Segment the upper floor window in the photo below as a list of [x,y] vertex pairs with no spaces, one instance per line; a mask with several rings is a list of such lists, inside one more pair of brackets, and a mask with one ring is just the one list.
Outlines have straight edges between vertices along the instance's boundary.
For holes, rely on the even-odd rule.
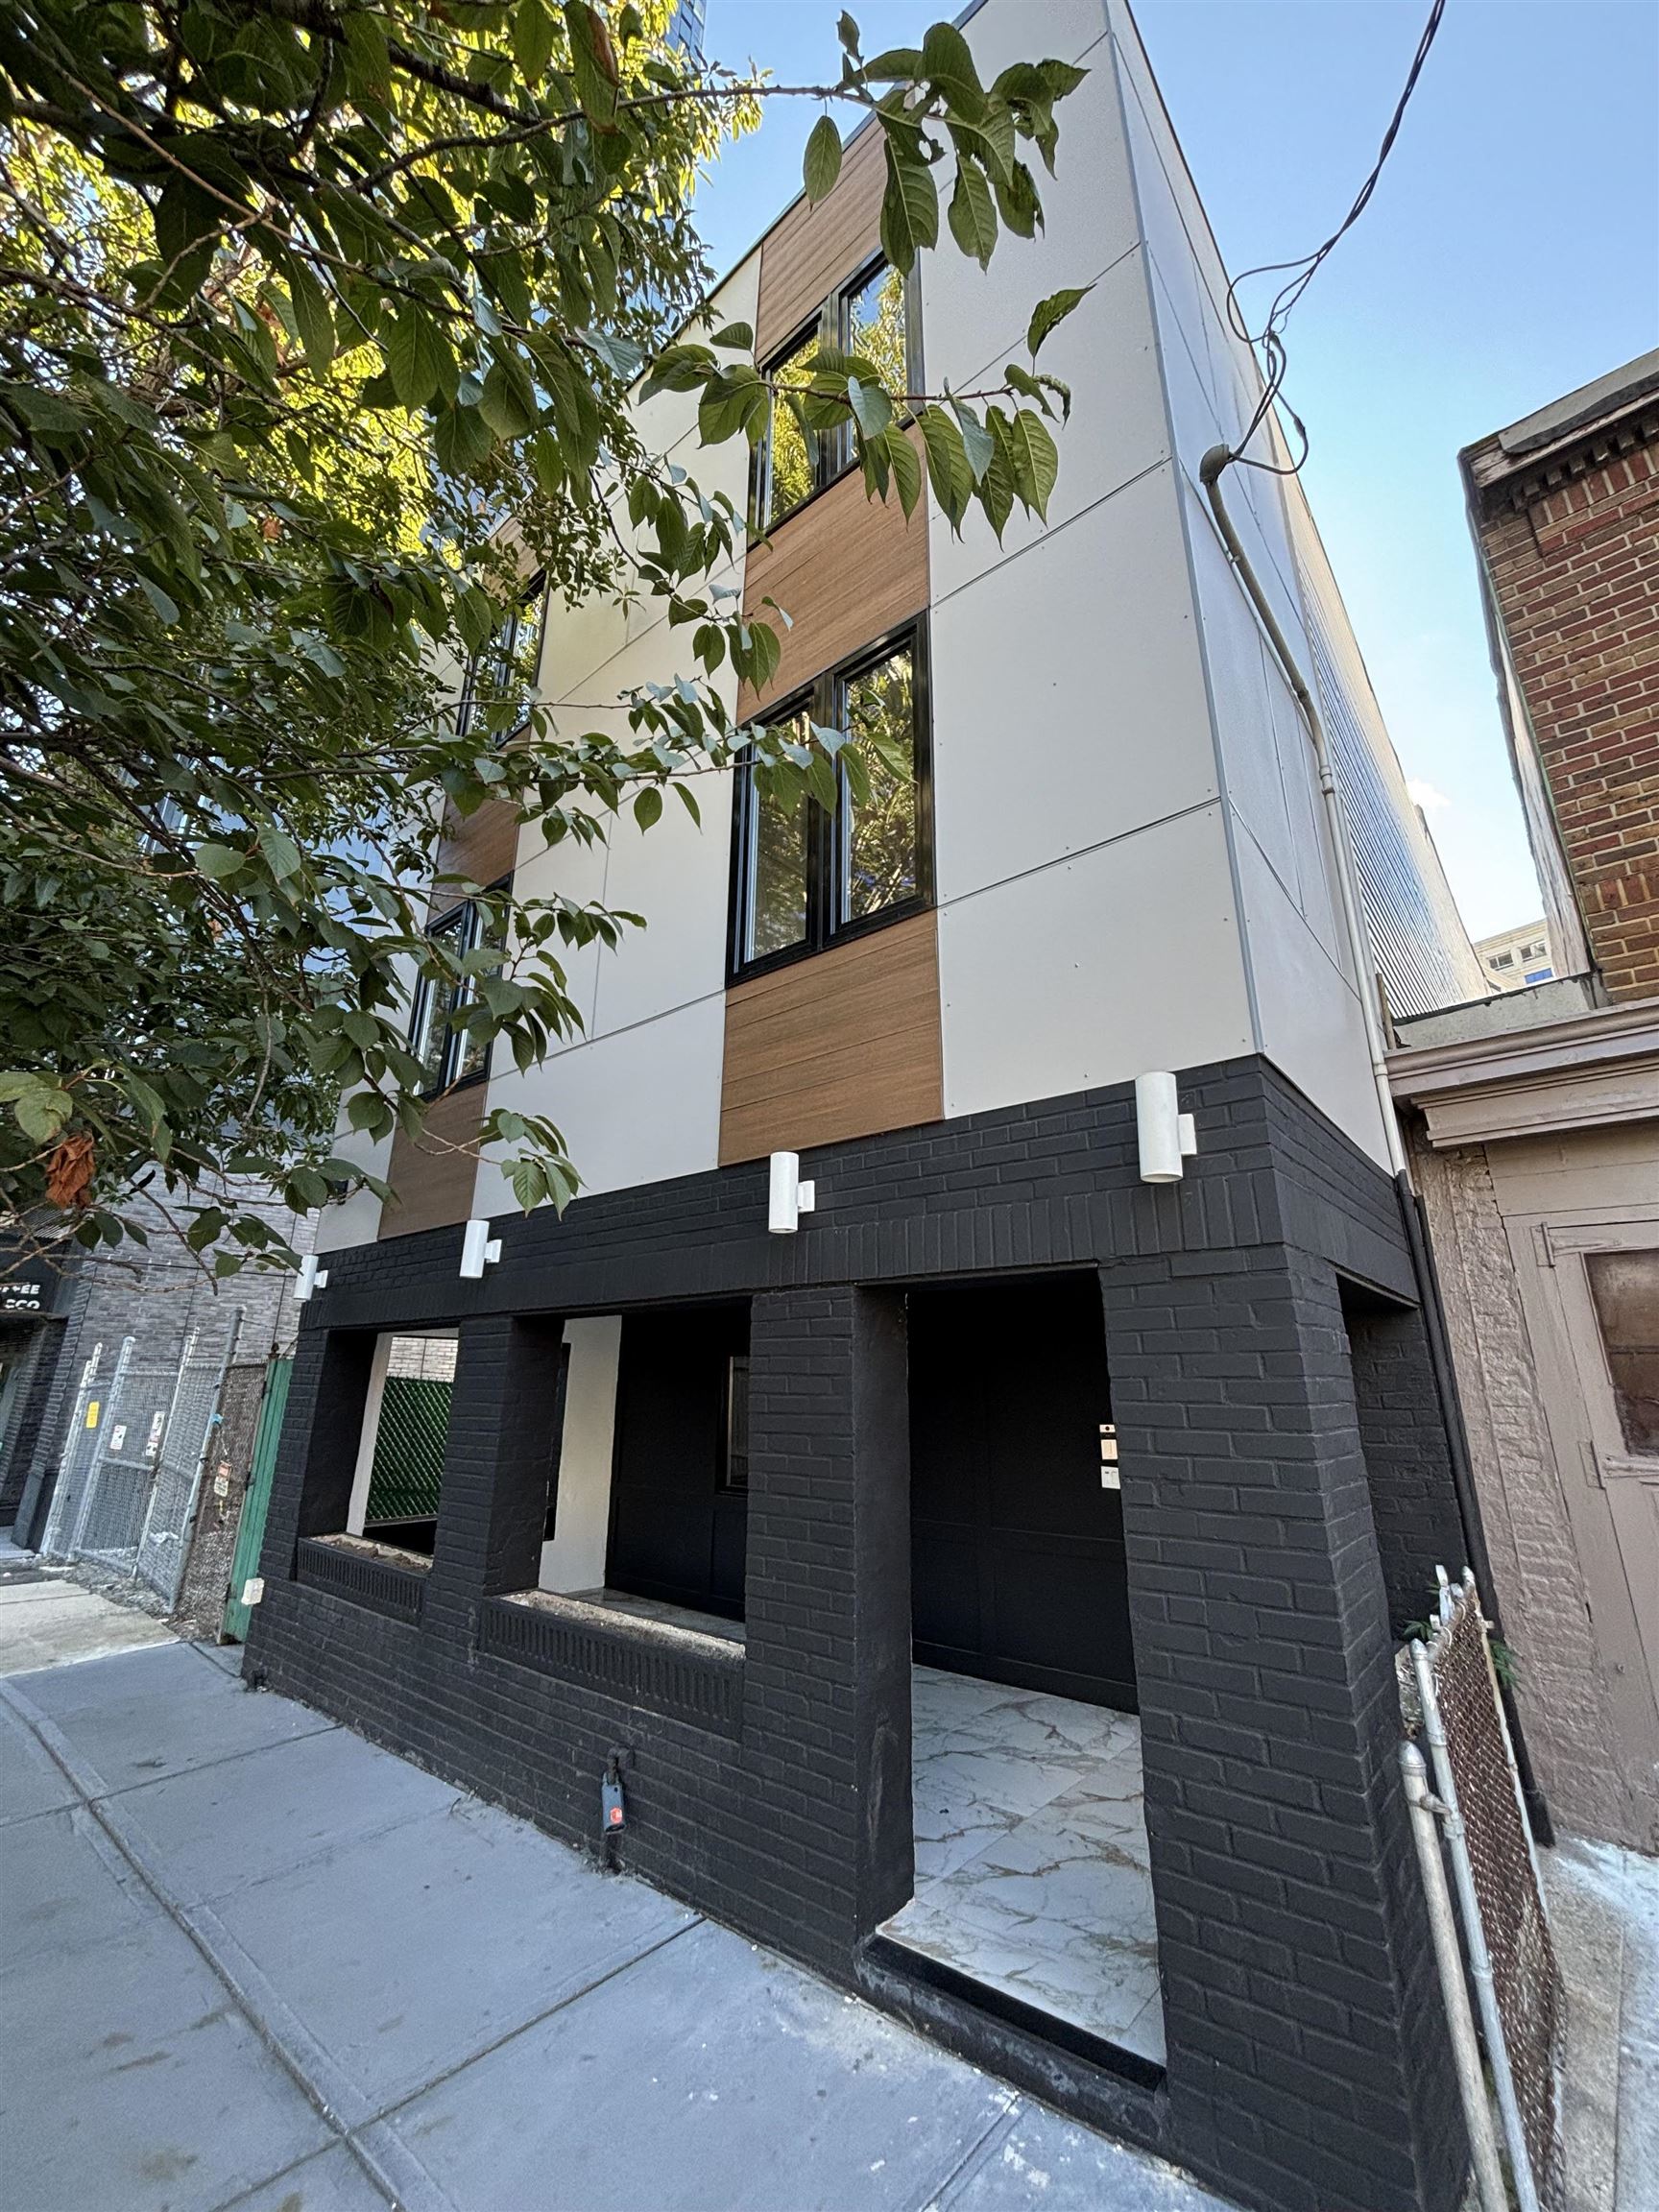
[[731,967],[733,974],[805,954],[927,904],[932,895],[925,637],[920,624],[819,678],[809,688],[767,713],[759,727],[807,740],[811,723],[843,730],[863,772],[857,797],[843,756],[838,771],[838,804],[832,816],[808,796],[788,805],[757,785],[752,762],[738,769]]
[[[904,278],[882,260],[876,260],[828,300],[810,324],[766,365],[766,374],[785,392],[805,392],[821,349],[859,357],[868,362],[891,395],[912,390],[913,324]],[[767,430],[756,451],[752,478],[751,517],[754,530],[764,533],[846,470],[853,463],[854,444],[848,427],[813,428],[810,404],[775,396]]]
[[[410,1034],[410,1053],[423,1068],[423,1094],[430,1096],[458,1085],[484,1079],[489,1073],[490,1046],[460,1022],[468,1008],[474,1002],[482,974],[493,971],[487,965],[466,974],[451,985],[424,978],[418,987]],[[427,935],[444,943],[447,950],[458,960],[489,942],[487,918],[477,902],[468,901],[430,925]]]
[[505,735],[523,722],[536,696],[545,600],[545,582],[540,575],[528,585],[512,612],[469,665],[457,710],[457,734],[464,736],[475,729],[488,735]]

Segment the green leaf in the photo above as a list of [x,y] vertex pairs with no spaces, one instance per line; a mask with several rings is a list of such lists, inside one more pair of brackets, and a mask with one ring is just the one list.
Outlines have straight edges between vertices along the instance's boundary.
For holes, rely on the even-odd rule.
[[878,438],[892,421],[892,408],[886,393],[878,384],[866,384],[856,377],[848,377],[848,397],[855,421],[867,439]]
[[287,266],[295,322],[308,366],[316,375],[325,373],[332,361],[336,350],[336,331],[324,288],[302,258],[293,254]]
[[998,222],[993,193],[984,173],[967,158],[961,158],[949,209],[949,221],[951,233],[961,251],[987,268],[998,238]]
[[543,0],[519,0],[513,16],[512,35],[515,58],[525,83],[535,87],[545,73],[553,52],[556,29],[555,19]]
[[958,529],[974,494],[974,482],[960,431],[939,405],[929,405],[921,411],[917,419],[926,448],[929,477],[935,498],[954,528]]
[[983,422],[959,402],[952,402],[973,481],[976,487],[981,484],[995,456],[996,446],[993,435]]
[[222,1208],[206,1207],[196,1214],[185,1231],[185,1243],[192,1252],[202,1252],[224,1233],[227,1217]]
[[619,72],[604,18],[587,0],[566,0],[564,10],[578,100],[585,115],[597,131],[606,133],[615,131]]
[[1027,330],[1027,348],[1034,360],[1042,346],[1056,326],[1070,315],[1094,288],[1092,284],[1081,287],[1065,288],[1040,301],[1033,311]]
[[913,444],[902,428],[895,424],[885,432],[884,442],[903,514],[907,518],[913,514],[920,499],[922,487],[922,462]]
[[196,848],[194,855],[199,873],[212,880],[218,881],[235,875],[245,864],[247,855],[243,853],[220,843],[208,842]]
[[722,349],[751,351],[755,343],[754,329],[750,324],[739,322],[727,325],[713,334],[709,342],[714,347]]
[[1027,166],[1022,162],[1016,162],[1007,180],[994,176],[993,183],[999,214],[1004,225],[1019,237],[1033,238],[1041,218],[1041,207],[1035,182]]
[[649,830],[661,817],[662,809],[662,798],[661,789],[654,785],[649,785],[638,792],[634,803],[634,811],[637,823],[641,830]]
[[390,325],[382,329],[380,340],[394,390],[400,404],[411,411],[421,409],[439,390],[447,358],[451,390],[457,379],[450,349],[432,313],[415,301],[405,301]]
[[6,404],[21,417],[27,426],[49,443],[81,435],[88,427],[86,416],[59,394],[44,388],[7,383],[0,391]]
[[300,871],[302,863],[299,849],[291,838],[273,825],[264,825],[258,831],[257,842],[276,878],[281,882]]
[[589,329],[582,334],[592,350],[626,383],[632,383],[637,376],[645,357],[643,349],[631,340],[601,329]]
[[533,381],[522,357],[508,344],[502,343],[486,378],[479,410],[492,429],[509,441],[525,435],[537,425],[539,415]]
[[976,118],[984,104],[984,91],[967,41],[960,30],[950,23],[942,21],[930,25],[925,35],[922,55],[922,73],[950,99],[952,108],[958,108],[971,120]]
[[805,189],[809,200],[815,204],[824,200],[834,186],[840,174],[842,158],[842,144],[839,131],[832,117],[827,113],[819,118],[808,137],[805,151],[804,169]]
[[1017,412],[1008,432],[1008,444],[1012,456],[1017,489],[1022,499],[1046,521],[1048,500],[1058,476],[1059,457],[1053,439],[1038,416],[1027,409]]
[[938,237],[938,198],[936,184],[926,163],[890,132],[885,145],[887,179],[879,224],[881,244],[888,260],[901,275],[908,275],[914,265],[918,250],[935,245]]
[[74,1102],[70,1094],[42,1079],[14,1099],[14,1114],[20,1129],[37,1147],[55,1142],[74,1113]]

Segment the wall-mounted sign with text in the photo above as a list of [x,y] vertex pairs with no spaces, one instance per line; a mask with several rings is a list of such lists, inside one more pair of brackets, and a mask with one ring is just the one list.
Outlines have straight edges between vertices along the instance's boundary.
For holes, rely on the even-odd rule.
[[9,1316],[22,1318],[49,1316],[60,1310],[70,1287],[70,1277],[58,1267],[44,1264],[36,1258],[20,1259],[15,1246],[0,1240],[0,1321]]

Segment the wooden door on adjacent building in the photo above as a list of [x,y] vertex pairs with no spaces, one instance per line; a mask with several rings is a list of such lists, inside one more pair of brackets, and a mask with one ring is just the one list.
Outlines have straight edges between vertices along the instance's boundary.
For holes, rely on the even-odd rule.
[[1625,1758],[1653,1779],[1659,1765],[1659,1205],[1618,1213],[1597,1207],[1577,1215],[1508,1223],[1510,1240],[1537,1355],[1542,1398],[1559,1467]]

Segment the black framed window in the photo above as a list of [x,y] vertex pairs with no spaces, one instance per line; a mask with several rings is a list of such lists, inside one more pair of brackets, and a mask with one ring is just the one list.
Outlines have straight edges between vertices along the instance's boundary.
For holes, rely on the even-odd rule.
[[808,796],[787,806],[757,782],[752,753],[739,763],[735,805],[730,967],[733,976],[792,960],[925,907],[932,899],[929,750],[925,625],[916,623],[824,675],[806,691],[781,704],[759,727],[784,743],[806,743],[811,723],[844,731],[863,771],[859,797],[844,763],[838,768],[838,803],[832,815]]
[[[917,389],[915,317],[910,289],[902,276],[878,257],[830,297],[811,321],[766,365],[765,373],[776,384],[800,390],[809,383],[813,365],[822,349],[862,357],[873,366],[890,394]],[[751,489],[751,525],[762,535],[845,472],[854,461],[854,440],[846,427],[819,431],[804,424],[787,399],[774,398],[767,429],[754,456]]]
[[[488,1078],[491,1046],[458,1022],[475,997],[484,970],[467,974],[451,985],[421,979],[417,991],[410,1034],[409,1051],[420,1063],[424,1074],[423,1094],[432,1095],[457,1086]],[[478,902],[469,900],[429,926],[428,936],[442,941],[457,960],[489,942],[487,918]]]
[[493,735],[504,735],[522,724],[536,696],[546,593],[545,580],[539,575],[527,586],[516,607],[469,665],[457,709],[457,734],[464,736],[476,728]]

